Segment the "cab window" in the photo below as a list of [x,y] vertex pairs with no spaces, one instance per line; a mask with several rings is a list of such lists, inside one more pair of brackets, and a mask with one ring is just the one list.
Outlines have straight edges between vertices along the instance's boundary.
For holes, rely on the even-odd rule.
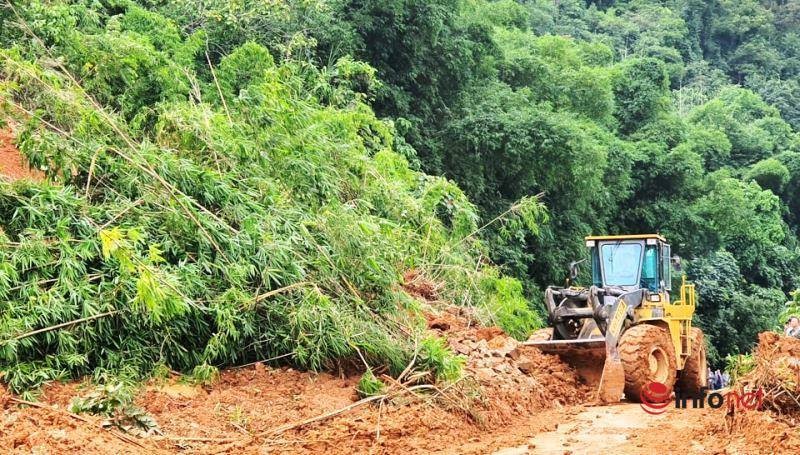
[[671,290],[671,251],[669,245],[662,245],[662,273],[664,285],[666,290]]
[[659,286],[658,275],[659,264],[658,257],[658,251],[656,246],[647,246],[645,252],[644,259],[642,263],[641,284],[641,288],[646,288],[653,292],[658,291]]

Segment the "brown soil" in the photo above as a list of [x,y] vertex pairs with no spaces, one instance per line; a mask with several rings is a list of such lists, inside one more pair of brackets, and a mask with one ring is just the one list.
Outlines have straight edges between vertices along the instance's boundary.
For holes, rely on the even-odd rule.
[[693,433],[695,437],[706,442],[706,446],[710,449],[711,453],[762,453],[767,454],[790,453],[800,453],[800,433],[797,422],[792,423],[779,418],[771,412],[745,411],[732,413],[726,410],[718,410],[714,412],[709,412],[704,421],[705,425]]
[[12,180],[29,179],[38,181],[44,179],[44,175],[41,171],[30,169],[27,162],[14,144],[14,137],[11,127],[0,128],[0,175],[6,176]]
[[744,390],[763,392],[763,407],[776,412],[787,419],[795,419],[800,418],[800,339],[785,336],[772,332],[764,332],[759,335],[759,342],[753,353],[755,368],[741,379],[737,385]]
[[589,390],[580,383],[574,371],[553,357],[542,354],[532,348],[519,348],[518,343],[496,328],[479,328],[462,309],[452,308],[429,321],[430,329],[447,336],[453,349],[467,357],[466,376],[444,398],[427,395],[400,395],[390,401],[363,405],[335,417],[276,434],[272,430],[288,423],[297,422],[348,406],[358,399],[355,392],[358,376],[339,377],[328,374],[313,374],[285,368],[272,368],[261,365],[223,372],[218,383],[208,389],[169,381],[165,384],[150,383],[138,396],[137,404],[154,416],[163,435],[135,439],[142,447],[135,446],[99,429],[99,420],[79,421],[66,414],[70,399],[83,393],[80,384],[54,384],[45,388],[41,402],[58,408],[20,408],[13,402],[5,400],[5,417],[0,428],[0,446],[13,448],[21,453],[48,450],[54,453],[76,451],[81,443],[94,452],[113,452],[124,446],[129,453],[161,451],[186,451],[190,453],[351,453],[355,452],[414,453],[444,452],[480,453],[525,441],[531,433],[515,429],[513,424],[527,421],[540,410],[577,404],[588,398]]
[[430,302],[434,302],[438,300],[438,292],[443,287],[442,284],[434,282],[423,275],[417,269],[412,269],[405,272],[403,278],[403,290],[412,296]]
[[448,337],[452,349],[467,356],[467,376],[446,399],[398,394],[392,400],[361,405],[336,416],[276,433],[276,428],[344,408],[359,400],[354,390],[359,377],[301,372],[287,368],[271,368],[261,364],[223,372],[218,383],[207,388],[182,383],[175,379],[147,384],[139,394],[137,404],[148,411],[159,424],[160,434],[148,437],[127,437],[100,429],[100,418],[81,416],[88,421],[77,420],[66,411],[71,398],[85,394],[83,383],[55,384],[45,387],[41,401],[45,408],[23,408],[0,388],[0,405],[4,410],[0,423],[0,447],[11,453],[232,453],[402,453],[551,453],[555,454],[628,453],[797,453],[800,449],[796,424],[766,412],[751,411],[732,414],[723,409],[671,409],[657,417],[645,413],[637,404],[625,403],[609,406],[585,406],[590,392],[569,366],[532,348],[522,348],[496,328],[478,327],[463,309],[452,308],[428,320],[431,330]]

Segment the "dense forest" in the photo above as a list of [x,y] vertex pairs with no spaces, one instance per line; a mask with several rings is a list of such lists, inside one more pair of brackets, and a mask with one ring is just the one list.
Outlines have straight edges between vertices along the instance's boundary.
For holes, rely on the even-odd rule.
[[[115,316],[69,333],[7,340],[0,348],[4,377],[19,391],[53,377],[82,374],[96,367],[146,370],[165,366],[204,375],[221,365],[282,356],[305,368],[317,368],[352,356],[397,372],[419,353],[429,369],[445,376],[459,366],[435,338],[414,347],[407,328],[420,323],[398,318],[397,305],[414,310],[415,303],[396,291],[404,270],[418,270],[445,284],[441,296],[459,303],[480,305],[490,318],[521,339],[541,323],[541,289],[563,282],[568,262],[584,257],[583,236],[590,234],[660,232],[668,238],[700,292],[699,322],[712,342],[711,362],[750,348],[758,331],[776,326],[790,293],[800,286],[800,201],[794,197],[800,186],[800,1],[358,0],[229,1],[225,0],[15,0],[0,9],[0,96],[4,117],[18,124],[20,150],[55,183],[2,183],[0,190],[0,239],[5,245],[0,276],[4,333],[16,333],[106,312]],[[31,302],[46,303],[48,313],[30,313]]]
[[[702,301],[698,320],[713,341],[711,357],[716,364],[726,354],[748,350],[757,331],[773,326],[800,274],[800,258],[796,234],[800,205],[794,197],[800,185],[800,144],[797,137],[800,72],[798,65],[800,2],[788,1],[453,1],[339,1],[294,13],[316,45],[306,56],[320,66],[337,54],[350,54],[374,67],[382,84],[371,97],[377,114],[394,120],[410,159],[426,172],[453,179],[479,207],[482,219],[491,219],[521,197],[541,193],[550,217],[535,236],[521,226],[498,226],[485,234],[492,260],[523,281],[534,305],[540,300],[537,293],[544,285],[563,282],[567,262],[583,257],[582,236],[591,233],[661,232],[671,241],[675,252],[687,260],[686,272],[698,283]],[[265,23],[244,19],[241,40],[256,38],[277,53],[285,52],[286,33],[264,35]],[[187,25],[214,14],[248,17],[219,4],[193,16],[172,6],[167,14]],[[318,25],[331,17],[335,26]]]

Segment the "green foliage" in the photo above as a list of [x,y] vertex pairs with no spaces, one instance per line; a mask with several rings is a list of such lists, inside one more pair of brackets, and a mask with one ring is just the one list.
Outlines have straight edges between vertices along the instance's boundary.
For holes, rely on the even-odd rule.
[[[221,367],[276,357],[303,368],[319,370],[363,355],[364,361],[398,375],[412,359],[414,342],[407,333],[423,338],[424,325],[409,298],[398,291],[402,272],[412,267],[448,277],[443,294],[460,303],[503,309],[531,318],[519,288],[484,261],[475,208],[455,183],[415,171],[395,149],[394,124],[377,119],[365,102],[380,85],[371,66],[344,57],[321,69],[285,50],[277,60],[271,48],[250,41],[227,48],[223,57],[210,49],[232,24],[200,27],[188,34],[170,19],[125,2],[113,10],[91,5],[94,21],[78,20],[81,11],[33,4],[16,7],[24,21],[45,16],[39,28],[67,21],[71,26],[58,29],[45,50],[32,41],[1,51],[2,115],[18,121],[18,146],[33,165],[46,170],[51,182],[0,182],[0,291],[3,316],[0,320],[0,370],[13,391],[22,392],[49,381],[126,368],[134,379],[151,374],[158,365],[189,373],[196,382],[213,383]],[[422,341],[422,363],[440,381],[459,377],[464,360],[451,354],[439,340]],[[521,203],[509,218],[536,233],[540,203]],[[77,323],[35,334],[29,332],[72,322]],[[476,285],[493,279],[504,286]],[[262,8],[294,8],[289,4]]]
[[620,66],[614,78],[614,94],[617,108],[615,113],[623,133],[630,133],[654,120],[659,113],[665,110],[669,102],[668,89],[668,76],[662,60],[651,58],[625,60]]
[[111,381],[105,384],[96,386],[94,389],[84,396],[74,398],[70,405],[70,410],[75,413],[88,413],[106,416],[110,416],[120,408],[128,406],[133,402],[134,396],[131,386],[121,382]]
[[132,404],[135,398],[134,386],[128,382],[104,378],[103,383],[96,386],[86,395],[73,398],[69,410],[74,413],[87,413],[106,417],[102,423],[104,427],[113,426],[127,432],[146,435],[158,431],[158,425],[154,419],[142,409]]
[[715,368],[721,367],[725,356],[732,354],[746,353],[752,349],[759,332],[771,329],[784,300],[782,292],[748,285],[744,279],[733,255],[723,250],[691,261],[687,270],[688,275],[696,284],[698,291],[700,304],[697,309],[696,322],[714,342],[708,354],[709,362]]
[[777,325],[779,327],[786,323],[790,317],[800,317],[800,290],[795,290],[790,293],[792,298],[790,301],[786,302],[785,307],[778,317]]
[[787,167],[778,160],[774,158],[768,158],[757,163],[750,167],[745,176],[746,179],[755,181],[762,188],[771,190],[774,194],[778,195],[782,194],[783,190],[790,178],[790,173]]
[[382,394],[386,387],[385,383],[375,376],[371,369],[367,369],[360,379],[356,388],[359,394],[363,398]]
[[[34,167],[44,169],[56,184],[0,184],[0,297],[2,301],[0,368],[16,392],[46,381],[129,364],[140,373],[162,364],[205,377],[216,367],[283,355],[301,367],[322,368],[361,352],[369,363],[399,373],[411,359],[411,342],[396,326],[421,329],[415,305],[396,290],[400,275],[410,267],[446,284],[442,297],[477,308],[487,319],[520,338],[542,322],[530,300],[546,285],[562,283],[567,263],[584,255],[582,236],[592,233],[662,232],[677,253],[694,262],[701,283],[700,325],[708,329],[714,362],[748,348],[752,328],[763,327],[787,292],[800,287],[800,251],[796,234],[800,219],[800,137],[800,42],[795,2],[727,1],[618,1],[294,0],[263,2],[127,0],[111,2],[38,0],[0,7],[0,93],[3,115],[20,123],[18,143]],[[25,337],[32,330],[116,310],[114,314],[62,330]],[[30,40],[21,20],[43,41]]]
[[508,277],[500,277],[487,275],[480,284],[491,298],[485,304],[494,320],[495,324],[503,329],[505,333],[519,340],[526,340],[534,330],[542,327],[544,323],[539,315],[529,305],[523,294],[522,284],[518,280]]
[[417,364],[421,370],[427,370],[434,376],[437,381],[448,382],[453,382],[462,377],[465,358],[452,352],[447,345],[445,339],[436,337],[427,337],[422,340],[419,346],[419,350],[417,360]]
[[725,371],[730,375],[732,384],[736,384],[739,379],[746,375],[756,367],[755,362],[751,354],[742,354],[738,355],[729,355],[725,357]]

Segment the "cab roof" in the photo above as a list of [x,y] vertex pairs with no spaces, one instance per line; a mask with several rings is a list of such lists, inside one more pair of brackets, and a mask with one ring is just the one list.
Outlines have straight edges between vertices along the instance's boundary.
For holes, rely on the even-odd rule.
[[659,234],[635,234],[631,235],[613,235],[593,236],[589,236],[585,237],[586,241],[596,240],[594,241],[623,240],[634,240],[651,239],[655,238],[663,242],[667,242],[665,238]]

